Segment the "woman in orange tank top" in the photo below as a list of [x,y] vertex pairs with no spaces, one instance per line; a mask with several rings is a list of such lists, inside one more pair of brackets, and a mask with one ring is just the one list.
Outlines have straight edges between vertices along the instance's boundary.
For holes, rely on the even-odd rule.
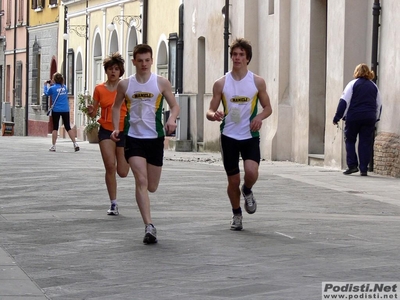
[[117,187],[116,172],[121,177],[126,177],[129,172],[129,165],[126,160],[124,155],[125,135],[123,131],[124,127],[124,121],[127,113],[127,109],[125,105],[121,106],[120,130],[121,132],[119,141],[114,143],[110,138],[113,129],[111,113],[116,94],[117,85],[124,73],[124,60],[119,53],[114,53],[104,59],[103,64],[105,72],[107,76],[107,81],[96,86],[93,95],[93,105],[88,105],[88,116],[95,117],[100,106],[101,109],[101,117],[97,120],[100,124],[99,137],[99,144],[102,157],[105,168],[105,181],[111,204],[107,212],[108,215],[119,215],[117,200]]

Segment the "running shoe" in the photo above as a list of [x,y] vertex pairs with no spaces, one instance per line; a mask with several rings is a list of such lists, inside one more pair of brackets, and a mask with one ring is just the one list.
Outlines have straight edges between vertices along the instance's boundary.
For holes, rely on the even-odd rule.
[[244,207],[247,213],[252,214],[254,214],[256,211],[257,207],[257,203],[254,197],[252,192],[246,196],[243,191],[243,185],[241,191],[245,201],[244,202]]
[[54,145],[52,145],[49,149],[50,152],[56,152],[56,146]]
[[119,215],[118,206],[117,204],[111,204],[111,205],[107,212],[107,215]]
[[242,222],[242,215],[233,215],[231,223],[231,225],[230,229],[232,230],[239,231],[243,229]]
[[74,144],[74,148],[75,152],[79,151],[80,149],[77,143],[75,142]]
[[143,241],[144,244],[152,244],[157,243],[157,233],[156,229],[153,224],[149,224],[145,226],[145,235]]

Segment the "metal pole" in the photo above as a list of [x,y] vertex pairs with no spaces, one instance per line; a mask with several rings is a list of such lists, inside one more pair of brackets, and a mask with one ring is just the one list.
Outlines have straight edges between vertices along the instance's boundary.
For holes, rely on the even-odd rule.
[[181,4],[179,8],[179,34],[177,44],[177,64],[176,85],[176,93],[181,94],[183,91],[183,54],[184,42],[183,38],[184,26],[183,18],[184,20],[184,4]]
[[[376,84],[377,81],[378,75],[377,66],[378,68],[378,48],[379,38],[378,40],[379,29],[380,23],[379,25],[380,12],[381,8],[379,0],[374,0],[373,9],[373,17],[372,40],[371,63],[371,69],[375,74],[375,76],[373,80]],[[372,149],[370,162],[368,168],[369,171],[373,171],[374,157],[374,141],[372,144]],[[375,140],[376,132],[376,126],[374,132],[373,137],[373,141]]]
[[378,40],[379,26],[380,26],[379,22],[380,12],[381,8],[379,0],[375,0],[373,6],[373,13],[372,11],[373,17],[372,40],[372,44],[371,63],[371,70],[375,72],[375,77],[373,80],[376,84],[377,78],[377,68],[378,64],[377,60],[378,54]]
[[[67,57],[67,41],[68,40],[64,39],[63,46],[63,74],[65,78],[68,78],[67,73],[66,63]],[[68,33],[67,32],[67,18],[68,8],[65,4],[64,9],[64,24],[63,22],[64,28],[64,34]],[[71,90],[70,92],[72,92]]]
[[225,75],[228,71],[229,53],[229,34],[230,36],[229,29],[229,0],[225,0],[225,17],[224,35],[224,73]]
[[13,79],[13,107],[11,117],[11,121],[14,122],[14,118],[16,103],[15,97],[16,95],[16,65],[17,57],[16,59],[17,41],[17,12],[18,4],[17,0],[15,0],[14,18],[14,33],[13,31],[14,36],[14,40],[13,59],[13,72],[14,70]]
[[86,25],[85,34],[85,75],[84,90],[84,94],[88,93],[87,92],[87,87],[88,73],[87,75],[88,64],[87,60],[88,54],[88,0],[86,0],[86,8],[85,21]]

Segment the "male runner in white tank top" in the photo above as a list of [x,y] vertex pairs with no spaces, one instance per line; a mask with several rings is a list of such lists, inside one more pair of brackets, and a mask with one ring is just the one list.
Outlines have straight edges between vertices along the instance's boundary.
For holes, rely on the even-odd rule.
[[[264,79],[248,70],[248,65],[252,56],[252,47],[247,40],[241,38],[233,41],[230,47],[230,54],[232,61],[232,70],[215,82],[213,88],[213,96],[206,116],[209,121],[220,121],[221,139],[221,149],[224,166],[228,181],[227,193],[231,203],[233,215],[231,223],[231,230],[242,230],[242,212],[240,204],[240,194],[244,195],[244,208],[250,215],[256,212],[257,204],[251,189],[258,179],[258,172],[260,160],[260,146],[259,131],[262,125],[262,121],[271,115],[272,110]],[[244,167],[244,183],[240,189],[240,183],[239,154],[242,158]],[[258,104],[261,104],[262,110],[258,113]],[[223,110],[217,110],[222,102]]]
[[[112,110],[114,130],[111,135],[111,140],[118,141],[120,112],[120,108],[125,99],[130,116],[125,148],[125,156],[131,168],[135,178],[135,191],[136,199],[145,227],[145,235],[142,243],[149,244],[157,242],[156,229],[152,223],[150,208],[150,201],[148,192],[155,192],[159,184],[163,162],[165,132],[170,135],[177,127],[176,120],[179,113],[179,107],[173,94],[170,82],[166,79],[151,72],[151,67],[153,63],[152,48],[144,43],[134,47],[132,62],[136,68],[136,73],[128,78],[120,81],[117,87],[117,93]],[[170,115],[165,125],[162,124],[162,110],[164,97],[170,107]]]

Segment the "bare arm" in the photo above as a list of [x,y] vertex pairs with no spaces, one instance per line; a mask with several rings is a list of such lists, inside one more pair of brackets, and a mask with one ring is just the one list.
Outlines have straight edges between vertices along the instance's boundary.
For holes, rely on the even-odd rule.
[[269,96],[266,89],[266,85],[265,80],[261,77],[257,75],[254,75],[255,84],[258,90],[258,98],[261,105],[263,109],[251,122],[250,127],[251,131],[257,131],[261,128],[262,122],[262,121],[268,117],[272,114],[272,109]]
[[[93,101],[92,104],[87,105],[87,115],[90,117],[96,117],[99,106],[99,102],[95,95],[98,93],[94,92],[92,97]],[[95,90],[96,92],[96,87]]]
[[119,135],[120,112],[122,104],[124,101],[125,97],[125,93],[127,89],[128,85],[128,79],[124,79],[119,82],[117,86],[117,92],[114,103],[112,107],[112,119],[114,130],[111,135],[111,139],[114,141],[119,141],[118,135]]
[[96,98],[98,94],[97,90],[97,86],[96,86],[93,93],[92,100],[93,100],[92,104],[87,105],[87,114],[88,116],[93,118],[94,117],[98,114],[97,113],[99,105],[99,100],[97,99]]
[[223,88],[225,81],[225,77],[222,77],[215,82],[213,86],[213,96],[210,103],[209,109],[206,114],[207,119],[211,121],[221,121],[224,117],[224,112],[222,111],[218,111],[218,107],[219,107],[222,100],[222,94]]
[[165,129],[168,135],[174,132],[177,126],[176,120],[179,114],[180,110],[180,109],[175,97],[172,92],[172,88],[170,82],[166,79],[160,76],[158,78],[158,83],[160,90],[168,104],[170,109],[170,114],[168,119],[165,125]]

